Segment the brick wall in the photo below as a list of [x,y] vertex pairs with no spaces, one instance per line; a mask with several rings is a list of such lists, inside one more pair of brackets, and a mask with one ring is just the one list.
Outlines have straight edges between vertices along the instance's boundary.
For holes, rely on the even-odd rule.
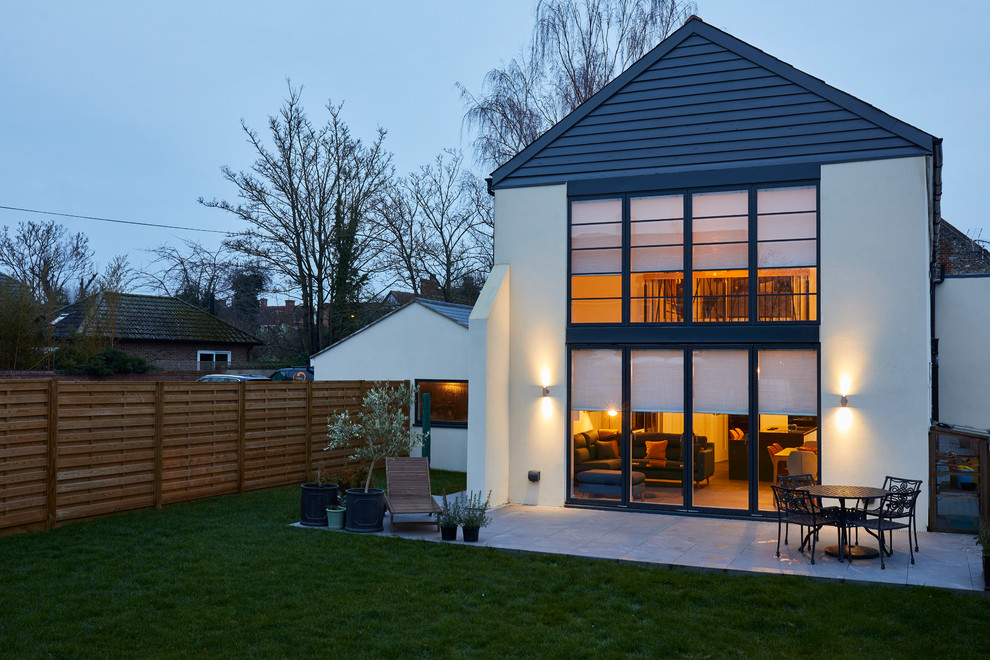
[[234,344],[199,342],[173,342],[121,340],[115,343],[117,348],[131,354],[139,356],[153,362],[158,360],[175,361],[196,361],[198,351],[231,351],[230,362],[248,362],[251,358],[251,346],[240,344]]
[[990,253],[981,245],[947,222],[943,220],[940,229],[938,253],[938,264],[944,267],[945,274],[975,274],[990,273]]

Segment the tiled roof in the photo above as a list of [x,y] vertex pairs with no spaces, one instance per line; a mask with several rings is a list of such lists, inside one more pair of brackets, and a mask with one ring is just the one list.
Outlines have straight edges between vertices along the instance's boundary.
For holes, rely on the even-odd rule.
[[458,304],[422,298],[416,298],[415,301],[443,315],[461,325],[465,328],[469,326],[468,320],[473,307],[469,305]]
[[203,341],[260,345],[262,342],[224,321],[175,298],[145,295],[110,293],[91,296],[59,310],[53,322],[53,337],[67,337],[76,332],[95,332],[101,335],[112,335],[118,339],[174,341]]

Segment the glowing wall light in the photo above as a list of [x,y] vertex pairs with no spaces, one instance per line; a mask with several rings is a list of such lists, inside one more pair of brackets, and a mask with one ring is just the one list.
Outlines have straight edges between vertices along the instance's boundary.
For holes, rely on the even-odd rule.
[[541,407],[542,413],[544,418],[549,419],[553,416],[553,406],[549,391],[550,372],[548,368],[544,367],[541,371],[542,400]]
[[841,375],[839,382],[840,406],[836,413],[836,424],[839,431],[844,433],[851,427],[852,419],[852,414],[848,404],[848,397],[851,387],[851,378],[847,375]]

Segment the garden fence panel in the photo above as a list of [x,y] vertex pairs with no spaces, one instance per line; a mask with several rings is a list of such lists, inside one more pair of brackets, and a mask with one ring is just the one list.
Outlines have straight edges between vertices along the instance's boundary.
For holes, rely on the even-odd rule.
[[33,380],[29,381],[0,381],[0,530],[6,528],[17,531],[43,529],[46,525],[48,507],[49,439],[49,380]]
[[327,473],[355,466],[348,458],[348,449],[325,452],[327,417],[346,411],[356,411],[364,395],[375,384],[368,381],[251,382],[233,383],[159,382],[70,382],[45,379],[0,381],[0,535],[45,529],[76,520],[226,494],[296,484],[314,478],[318,466]]

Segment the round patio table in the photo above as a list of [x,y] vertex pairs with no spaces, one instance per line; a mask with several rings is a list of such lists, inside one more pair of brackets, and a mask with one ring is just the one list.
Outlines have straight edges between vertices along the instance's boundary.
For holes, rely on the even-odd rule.
[[799,488],[815,498],[823,498],[838,499],[840,507],[839,530],[840,538],[839,545],[828,546],[824,549],[826,554],[837,557],[842,561],[846,555],[850,559],[861,559],[876,558],[879,554],[877,549],[848,543],[848,515],[845,500],[877,499],[889,494],[887,490],[880,488],[864,486],[832,485],[814,485]]

